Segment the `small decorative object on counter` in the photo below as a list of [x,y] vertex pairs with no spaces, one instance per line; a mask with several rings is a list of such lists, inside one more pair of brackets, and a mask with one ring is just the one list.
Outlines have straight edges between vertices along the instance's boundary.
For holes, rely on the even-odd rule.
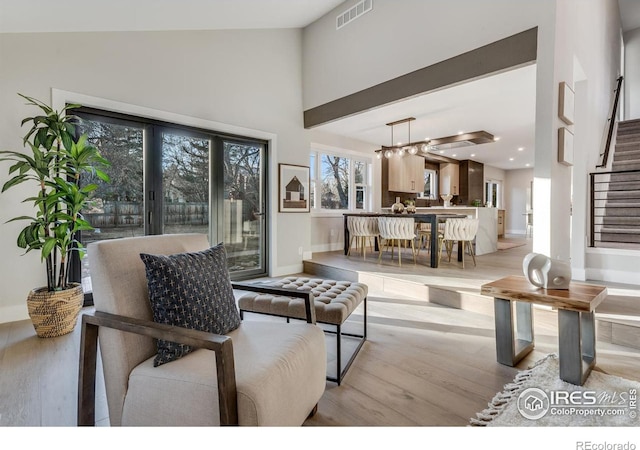
[[405,201],[406,208],[405,208],[407,213],[409,214],[413,214],[417,212],[416,211],[415,201],[411,199],[409,199]]
[[444,203],[444,207],[450,207],[451,205],[451,200],[453,197],[453,195],[449,194],[442,194],[441,197]]
[[481,200],[477,199],[473,201],[473,206],[476,207],[481,207],[482,205],[482,204]]
[[405,208],[404,204],[400,201],[400,197],[396,197],[396,201],[391,207],[392,212],[396,214],[400,214],[404,212]]
[[568,289],[571,281],[571,267],[569,263],[558,259],[552,259],[542,254],[534,253],[528,253],[523,260],[523,271],[525,276],[530,283],[537,287],[548,289]]

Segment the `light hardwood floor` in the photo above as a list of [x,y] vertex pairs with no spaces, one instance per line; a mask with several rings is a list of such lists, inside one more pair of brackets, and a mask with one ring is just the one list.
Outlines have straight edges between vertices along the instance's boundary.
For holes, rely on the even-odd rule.
[[[524,369],[548,353],[557,351],[557,314],[551,310],[534,309],[536,349],[515,368],[500,365],[495,360],[494,326],[492,315],[447,307],[399,294],[372,289],[370,291],[368,305],[368,338],[341,386],[328,382],[316,415],[305,422],[306,426],[466,426],[470,418],[483,409],[495,394],[511,381],[519,369]],[[0,426],[73,426],[76,422],[76,407],[79,335],[79,327],[70,335],[52,339],[38,339],[29,321],[0,325]],[[598,370],[636,380],[640,379],[640,350],[598,341]],[[503,267],[491,270],[488,266],[500,264],[485,257],[483,267],[463,271],[457,267],[442,268],[437,277],[446,278],[446,271],[451,271],[453,280],[473,280],[472,272],[482,273],[481,279],[507,275]],[[99,377],[97,415],[100,425],[108,425],[108,421],[103,382]],[[348,326],[358,331],[362,325],[362,307],[352,314]],[[516,247],[493,256],[515,261],[521,259],[506,252],[519,252]],[[268,320],[256,315],[248,315],[247,320]],[[329,350],[333,349],[332,337],[327,337]]]

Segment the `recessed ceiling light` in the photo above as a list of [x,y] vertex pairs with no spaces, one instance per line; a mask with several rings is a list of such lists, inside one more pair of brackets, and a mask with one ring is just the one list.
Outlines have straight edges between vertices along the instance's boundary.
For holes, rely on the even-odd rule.
[[451,155],[454,157],[455,157],[458,155],[456,154]]
[[459,135],[461,135],[465,133],[463,131],[459,131],[458,134]]
[[440,150],[440,154],[444,154],[444,150]]
[[430,137],[425,137],[425,141],[429,141],[430,139]]
[[495,138],[494,136],[494,141],[499,141],[500,139],[500,137],[496,136]]
[[530,167],[530,164],[527,164],[524,166],[529,167]]
[[514,158],[509,158],[509,161],[514,161]]
[[524,147],[520,147],[519,146],[518,151],[523,151],[524,149]]
[[469,155],[472,157],[473,157],[477,156],[474,154]]
[[397,144],[399,146],[403,145],[402,142],[399,141]]

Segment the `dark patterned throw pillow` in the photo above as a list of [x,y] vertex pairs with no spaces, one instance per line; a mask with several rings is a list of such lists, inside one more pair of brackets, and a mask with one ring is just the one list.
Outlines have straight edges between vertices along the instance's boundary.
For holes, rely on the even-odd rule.
[[[220,334],[225,334],[237,328],[240,324],[240,318],[233,293],[226,260],[224,245],[220,244],[209,249],[199,252],[164,255],[139,254],[145,265],[150,301],[154,322]],[[176,360],[193,350],[190,346],[162,340],[157,340],[157,354],[154,360],[154,367]]]

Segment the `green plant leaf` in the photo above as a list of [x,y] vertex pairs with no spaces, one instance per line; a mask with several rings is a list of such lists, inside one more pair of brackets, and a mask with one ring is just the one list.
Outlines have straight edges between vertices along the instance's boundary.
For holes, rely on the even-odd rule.
[[8,220],[4,223],[8,223],[21,220],[27,220],[36,221],[37,219],[33,217],[27,216],[19,216]]
[[3,185],[1,193],[2,192],[4,192],[10,188],[21,183],[30,178],[26,175],[18,175],[10,179]]
[[96,184],[89,184],[83,187],[82,187],[80,191],[87,194],[98,189],[98,185]]
[[44,244],[42,248],[42,257],[43,259],[49,256],[58,243],[57,239],[50,237],[46,238]]
[[70,150],[73,146],[73,141],[71,136],[65,129],[65,131],[61,133],[62,142],[65,149]]

